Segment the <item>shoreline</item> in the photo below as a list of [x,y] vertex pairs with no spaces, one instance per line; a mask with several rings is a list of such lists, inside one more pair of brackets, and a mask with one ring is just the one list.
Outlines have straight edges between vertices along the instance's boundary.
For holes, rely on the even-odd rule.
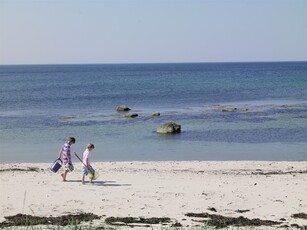
[[[165,225],[170,226],[176,223],[187,229],[196,226],[201,226],[202,222],[207,221],[218,215],[231,218],[238,218],[242,216],[250,220],[257,218],[264,221],[274,221],[274,224],[266,226],[255,226],[254,229],[279,229],[286,226],[307,226],[307,219],[298,217],[295,214],[306,214],[307,206],[306,198],[307,190],[307,161],[127,161],[117,162],[92,162],[93,167],[99,172],[99,177],[93,185],[89,183],[82,185],[81,180],[81,164],[75,163],[75,171],[67,175],[68,182],[62,182],[60,172],[54,173],[50,171],[51,164],[43,163],[18,163],[0,164],[0,200],[0,223],[5,222],[5,217],[20,214],[43,217],[70,215],[81,213],[89,213],[99,216],[98,220],[93,220],[93,225],[100,226],[105,223],[107,218],[170,218],[170,222]],[[152,228],[142,224],[141,229]],[[120,229],[125,226],[116,226]],[[138,229],[138,224],[133,225]],[[205,218],[204,214],[208,214]]]

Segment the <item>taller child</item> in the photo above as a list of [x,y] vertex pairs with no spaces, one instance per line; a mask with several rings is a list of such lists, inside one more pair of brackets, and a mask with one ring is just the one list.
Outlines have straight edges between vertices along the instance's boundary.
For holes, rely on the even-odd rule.
[[68,172],[72,172],[74,169],[71,159],[71,145],[74,144],[75,144],[75,138],[73,137],[69,137],[68,141],[64,143],[61,149],[60,148],[58,159],[61,159],[62,155],[63,157],[64,169],[64,173],[61,174],[63,181],[66,181],[66,177]]

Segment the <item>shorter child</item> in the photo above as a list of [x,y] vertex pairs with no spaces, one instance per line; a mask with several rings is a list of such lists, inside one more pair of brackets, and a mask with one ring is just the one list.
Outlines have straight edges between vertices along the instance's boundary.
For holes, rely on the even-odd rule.
[[[88,144],[86,149],[85,150],[83,154],[83,166],[82,171],[83,175],[82,180],[82,184],[86,183],[85,182],[85,176],[87,176],[89,172],[94,174],[95,172],[95,171],[91,165],[91,154],[94,148],[94,144]],[[93,183],[93,178],[90,178],[90,182]]]

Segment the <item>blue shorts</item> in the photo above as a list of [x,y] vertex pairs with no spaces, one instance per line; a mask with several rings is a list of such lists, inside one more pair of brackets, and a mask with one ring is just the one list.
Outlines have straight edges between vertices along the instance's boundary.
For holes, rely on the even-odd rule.
[[[83,176],[87,176],[88,174],[88,169],[87,168],[83,166],[82,169]],[[91,172],[95,172],[95,171],[91,165],[88,166],[88,167]]]

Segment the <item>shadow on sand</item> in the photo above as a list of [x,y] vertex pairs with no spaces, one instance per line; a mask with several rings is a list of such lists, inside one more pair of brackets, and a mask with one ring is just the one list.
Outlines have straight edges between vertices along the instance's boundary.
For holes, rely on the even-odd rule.
[[[119,184],[115,182],[117,181],[94,181],[94,183],[89,183],[91,182],[87,181],[86,180],[85,185],[102,186],[107,186],[105,187],[109,186],[112,187],[112,186],[116,187],[123,186],[131,186],[131,184]],[[65,182],[81,183],[83,182],[80,180],[68,180]]]

